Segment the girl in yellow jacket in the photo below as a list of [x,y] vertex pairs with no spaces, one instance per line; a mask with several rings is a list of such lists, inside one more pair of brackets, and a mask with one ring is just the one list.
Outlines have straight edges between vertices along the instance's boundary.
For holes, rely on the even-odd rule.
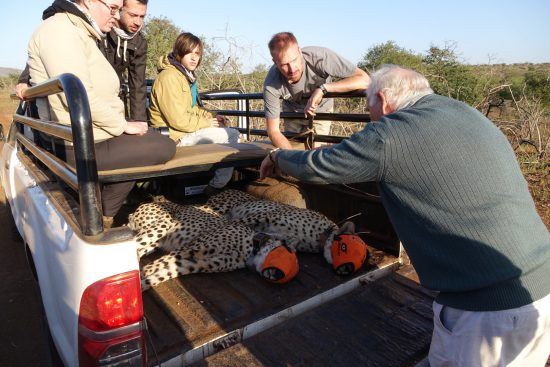
[[[239,133],[236,129],[225,127],[226,119],[221,116],[214,117],[210,112],[198,106],[197,87],[195,71],[202,61],[203,45],[198,37],[190,33],[182,33],[177,38],[173,48],[173,52],[162,58],[159,63],[159,75],[155,81],[151,92],[150,105],[151,124],[156,127],[169,127],[170,137],[180,146],[186,146],[211,143],[238,143]],[[207,195],[213,193],[226,185],[232,177],[233,168],[223,168],[217,170],[206,191]]]

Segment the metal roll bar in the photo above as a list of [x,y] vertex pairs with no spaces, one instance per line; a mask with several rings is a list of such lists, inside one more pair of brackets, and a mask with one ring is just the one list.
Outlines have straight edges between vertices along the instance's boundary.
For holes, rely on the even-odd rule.
[[78,192],[80,207],[80,224],[82,233],[87,236],[94,236],[103,232],[102,210],[100,189],[95,154],[91,115],[87,94],[83,84],[74,74],[66,73],[51,79],[25,90],[24,94],[25,100],[33,100],[62,92],[66,96],[71,124],[70,128],[51,121],[43,121],[23,114],[30,114],[29,103],[22,103],[14,116],[14,123],[25,125],[42,132],[73,143],[76,163],[76,175],[69,169],[67,164],[43,149],[20,133],[10,135],[10,139],[15,139],[33,154],[57,176],[68,185]]

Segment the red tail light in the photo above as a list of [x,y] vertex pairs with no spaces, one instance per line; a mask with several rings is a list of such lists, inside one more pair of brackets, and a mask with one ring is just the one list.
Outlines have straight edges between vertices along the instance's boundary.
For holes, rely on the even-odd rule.
[[144,337],[141,325],[143,318],[143,308],[139,275],[139,271],[133,271],[100,280],[89,286],[84,292],[80,303],[79,320],[79,365],[84,366],[125,365],[145,365],[145,348]]
[[85,290],[81,300],[79,316],[79,324],[93,331],[104,331],[134,323],[142,320],[143,316],[143,309],[139,276],[139,272],[136,270],[104,279],[97,282],[91,285]]

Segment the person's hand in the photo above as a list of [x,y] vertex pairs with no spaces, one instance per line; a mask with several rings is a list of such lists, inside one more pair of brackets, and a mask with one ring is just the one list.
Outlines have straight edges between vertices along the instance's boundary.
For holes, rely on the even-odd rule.
[[228,121],[228,120],[225,116],[219,115],[218,115],[217,114],[216,119],[218,122],[220,127],[227,127]]
[[277,150],[274,150],[269,153],[264,159],[261,164],[260,169],[260,179],[262,179],[266,177],[271,177],[279,174],[280,172],[276,164],[276,160]]
[[273,163],[268,154],[264,159],[261,164],[260,169],[260,179],[273,176],[275,167],[274,163]]
[[124,133],[131,135],[143,135],[148,131],[148,127],[147,122],[141,121],[128,121]]
[[227,125],[227,118],[223,116],[219,115],[216,116],[216,117],[211,120],[211,127],[226,127]]
[[29,88],[29,85],[26,83],[20,83],[15,86],[15,90],[14,91],[18,98],[22,100],[24,100],[23,94],[25,90]]
[[311,95],[304,110],[304,114],[307,119],[308,116],[315,116],[316,114],[316,109],[321,101],[323,97],[323,93],[320,88],[316,88]]

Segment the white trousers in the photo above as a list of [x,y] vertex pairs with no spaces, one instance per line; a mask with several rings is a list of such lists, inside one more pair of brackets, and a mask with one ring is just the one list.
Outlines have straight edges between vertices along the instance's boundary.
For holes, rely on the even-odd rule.
[[429,355],[429,362],[431,367],[447,367],[462,366],[466,367],[485,366],[544,367],[550,353],[550,294],[544,298],[530,304],[514,309],[498,311],[481,312],[465,311],[442,305],[436,302],[433,303],[434,319],[434,328]]
[[[231,128],[211,127],[198,130],[192,133],[188,133],[182,136],[178,142],[177,146],[179,147],[196,145],[201,144],[222,143],[238,143],[240,134],[238,130]],[[218,189],[224,187],[231,179],[234,168],[232,166],[227,168],[221,168],[216,170],[214,176],[208,185]]]

